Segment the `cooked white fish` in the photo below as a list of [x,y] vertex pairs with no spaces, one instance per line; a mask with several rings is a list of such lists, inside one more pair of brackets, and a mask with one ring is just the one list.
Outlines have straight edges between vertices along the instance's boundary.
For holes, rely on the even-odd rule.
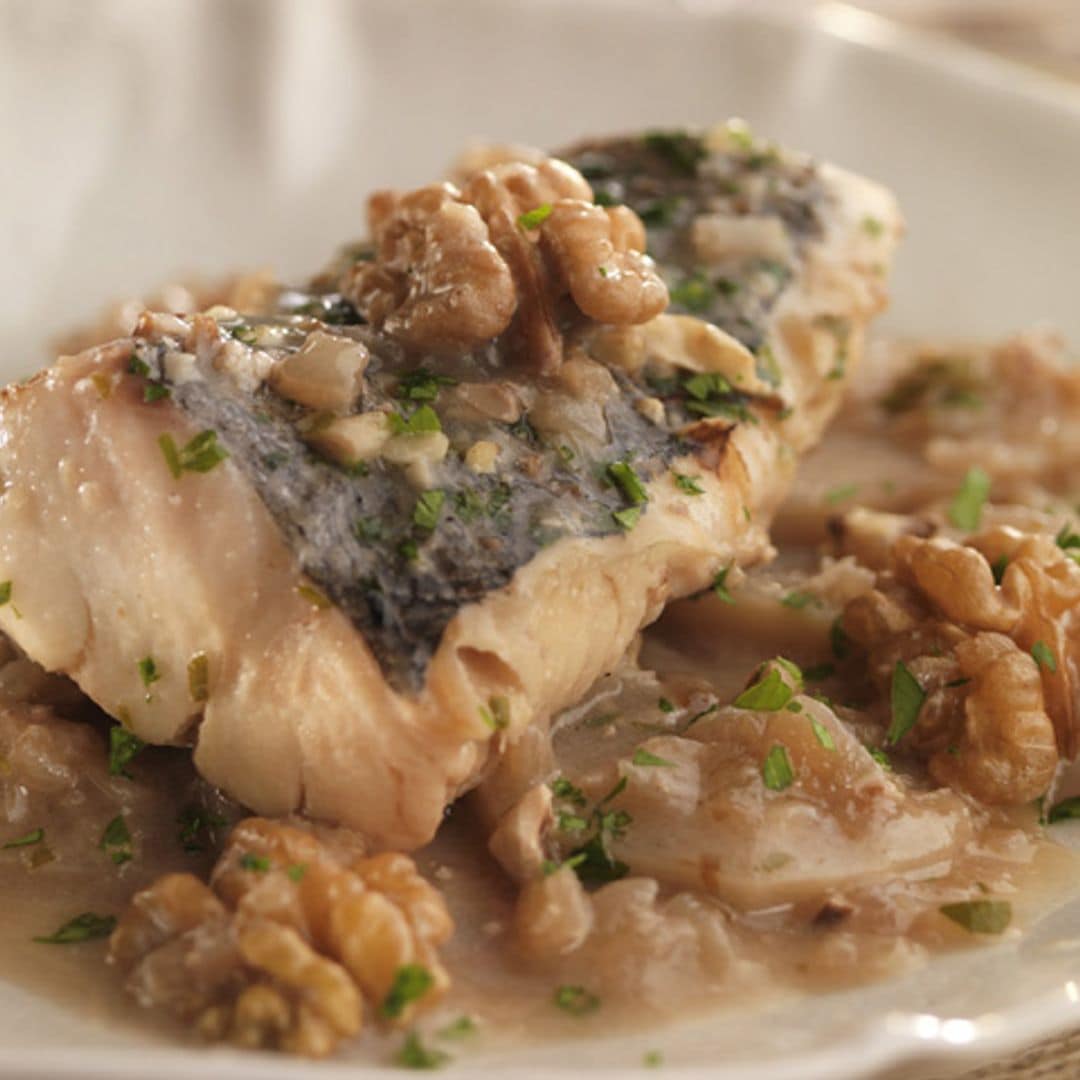
[[587,145],[560,162],[497,165],[466,180],[372,200],[373,247],[342,270],[335,293],[285,293],[280,314],[249,321],[223,310],[192,318],[145,315],[133,336],[81,354],[2,394],[0,524],[0,627],[47,670],[67,673],[106,711],[146,742],[192,745],[199,771],[238,800],[264,815],[300,811],[359,829],[377,846],[412,849],[432,836],[449,801],[477,783],[505,745],[581,696],[671,598],[698,592],[769,552],[767,528],[801,452],[820,436],[860,355],[864,326],[885,301],[884,274],[901,227],[892,196],[872,183],[752,140],[730,126],[706,137],[673,132]]

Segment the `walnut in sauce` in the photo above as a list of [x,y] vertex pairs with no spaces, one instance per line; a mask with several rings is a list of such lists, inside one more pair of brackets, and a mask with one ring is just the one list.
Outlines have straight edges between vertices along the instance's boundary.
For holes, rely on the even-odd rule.
[[340,832],[324,840],[305,828],[252,817],[236,825],[207,885],[191,874],[167,874],[136,895],[111,936],[108,959],[125,974],[127,989],[142,1006],[162,1009],[195,1026],[205,1039],[321,1057],[331,1054],[341,1041],[356,1036],[366,1022],[401,1028],[445,995],[450,981],[437,953],[454,928],[440,894],[419,875],[411,859],[395,852],[366,857]]

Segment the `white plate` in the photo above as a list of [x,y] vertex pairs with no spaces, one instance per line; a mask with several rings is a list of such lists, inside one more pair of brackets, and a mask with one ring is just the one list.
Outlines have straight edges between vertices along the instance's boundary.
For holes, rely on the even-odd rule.
[[[911,36],[837,5],[812,21],[757,7],[751,13],[716,3],[601,2],[347,2],[343,0],[113,0],[0,0],[0,377],[19,375],[42,361],[45,340],[109,299],[189,270],[217,273],[240,264],[301,276],[361,228],[364,196],[373,186],[421,181],[437,174],[466,139],[481,135],[553,146],[584,133],[746,116],[758,130],[888,181],[900,194],[912,229],[898,269],[891,329],[912,334],[994,335],[1045,320],[1080,338],[1074,262],[1080,227],[1080,94],[973,53]],[[517,1058],[478,1055],[456,1074],[477,1077],[638,1076],[643,1051],[659,1046],[685,1077],[849,1078],[904,1064],[904,1075],[959,1068],[1080,1023],[1080,903],[1072,903],[1019,942],[942,958],[914,976],[845,993],[720,1015],[684,1030],[626,1039],[547,1046]],[[272,1077],[306,1071],[294,1063],[216,1051],[195,1053],[111,1030],[0,983],[0,1071],[7,1076]],[[401,1076],[352,1064],[314,1068],[319,1076]]]

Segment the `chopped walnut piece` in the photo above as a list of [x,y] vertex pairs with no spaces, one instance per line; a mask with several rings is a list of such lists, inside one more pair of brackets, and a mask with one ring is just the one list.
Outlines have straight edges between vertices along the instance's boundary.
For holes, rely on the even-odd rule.
[[943,537],[925,538],[899,532],[889,547],[889,565],[879,570],[874,589],[850,601],[843,614],[846,634],[867,650],[871,677],[887,691],[896,663],[904,661],[925,694],[915,726],[904,737],[906,746],[928,759],[932,776],[992,804],[1021,804],[1045,793],[1061,756],[1074,756],[1078,737],[1074,684],[1080,651],[1080,627],[1074,613],[1080,604],[1080,568],[1048,537],[999,526],[969,539],[965,545]]
[[509,324],[516,306],[514,283],[508,267],[489,239],[487,226],[475,207],[460,200],[458,190],[449,184],[435,184],[401,195],[388,192],[377,193],[369,202],[369,217],[376,248],[376,261],[355,263],[343,278],[342,291],[366,318],[411,347],[435,352],[467,350],[499,335]]
[[438,353],[474,349],[511,329],[529,368],[544,373],[554,372],[563,362],[563,336],[569,324],[561,300],[569,294],[581,315],[608,324],[643,323],[667,306],[667,291],[645,251],[645,232],[642,223],[628,206],[596,207],[589,183],[572,167],[553,158],[530,161],[500,161],[465,176],[461,190],[447,182],[406,193],[380,192],[369,201],[369,219],[375,245],[375,260],[356,262],[345,271],[339,287],[367,320],[412,348]]
[[[144,1007],[162,1007],[191,1023],[208,1039],[320,1057],[361,1031],[365,997],[379,1022],[400,1026],[441,997],[450,983],[436,951],[454,929],[441,895],[421,877],[410,858],[394,853],[360,858],[346,836],[335,846],[333,836],[253,817],[236,825],[207,885],[190,874],[170,874],[136,895],[111,937],[109,960],[126,974],[128,989]],[[409,981],[420,991],[401,992],[400,985]]]

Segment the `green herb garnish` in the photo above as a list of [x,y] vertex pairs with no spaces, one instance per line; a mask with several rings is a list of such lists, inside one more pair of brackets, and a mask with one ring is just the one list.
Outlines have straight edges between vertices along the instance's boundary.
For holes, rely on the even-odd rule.
[[699,495],[704,494],[704,490],[700,485],[697,477],[673,472],[672,474],[676,486],[684,493],[690,495]]
[[204,702],[208,699],[209,676],[209,661],[206,653],[200,652],[192,656],[187,665],[187,671],[189,694],[192,701],[197,703]]
[[892,676],[890,693],[891,713],[892,718],[885,740],[889,746],[895,746],[915,725],[927,695],[907,666],[903,661],[897,661]]
[[228,452],[218,445],[216,432],[212,430],[204,430],[195,436],[179,449],[170,433],[164,433],[159,437],[158,442],[169,469],[175,479],[179,479],[183,472],[207,473],[229,456]]
[[991,480],[988,474],[979,466],[974,466],[967,472],[960,488],[952,500],[948,509],[948,518],[955,527],[969,531],[977,529],[981,520],[983,508],[990,492]]
[[110,775],[117,776],[123,776],[129,779],[133,778],[127,767],[131,762],[145,747],[145,743],[137,736],[119,724],[111,728],[109,734],[109,747],[108,770]]
[[271,860],[266,856],[250,852],[246,852],[240,856],[239,864],[242,870],[253,872],[260,873],[267,873],[271,868]]
[[671,303],[685,308],[692,313],[700,314],[708,310],[716,299],[716,289],[702,273],[698,272],[685,278],[677,284],[669,287],[669,291]]
[[575,1016],[584,1016],[599,1010],[601,1003],[599,997],[579,985],[562,985],[557,988],[553,997],[554,1004],[559,1008]]
[[397,390],[397,396],[405,400],[428,402],[436,400],[440,391],[444,387],[456,385],[458,380],[448,376],[434,373],[424,367],[420,367],[401,376]]
[[666,714],[674,712],[676,707],[667,697],[660,697],[658,700],[658,707],[661,712]]
[[878,238],[883,234],[885,227],[883,222],[878,218],[871,216],[864,216],[861,222],[861,228],[867,235],[873,238]]
[[464,1015],[437,1031],[436,1036],[441,1039],[448,1040],[456,1040],[476,1034],[477,1026],[474,1020],[469,1015]]
[[654,754],[639,746],[635,751],[632,758],[632,765],[642,767],[675,767],[676,763]]
[[1001,554],[991,565],[991,570],[994,581],[996,585],[1001,585],[1004,575],[1009,563],[1009,557],[1005,554]]
[[835,751],[836,747],[832,735],[825,725],[815,718],[811,718],[811,726],[814,736],[822,747],[828,751]]
[[412,518],[413,523],[420,528],[431,531],[437,527],[439,517],[445,501],[445,492],[439,489],[433,489],[422,492],[417,498],[414,508]]
[[408,1005],[423,997],[434,983],[434,978],[426,968],[418,964],[406,964],[397,969],[392,985],[381,1005],[380,1012],[384,1017],[392,1019],[400,1017]]
[[493,730],[502,730],[509,726],[511,717],[509,700],[504,696],[492,696],[486,706],[480,706],[480,715],[484,723]]
[[1046,823],[1051,824],[1066,820],[1080,820],[1080,796],[1074,796],[1057,803],[1046,815]]
[[565,777],[560,776],[555,778],[549,785],[553,795],[557,798],[565,800],[577,806],[584,806],[587,801],[584,792]]
[[116,815],[105,827],[99,843],[99,848],[117,865],[121,865],[133,859],[132,840],[131,834],[123,815]]
[[973,900],[944,905],[939,909],[943,915],[972,933],[994,935],[1002,934],[1010,924],[1012,916],[1012,906],[1008,901],[983,900]]
[[732,605],[736,603],[735,599],[727,587],[726,582],[728,576],[734,565],[732,564],[718,571],[713,580],[711,587],[713,593],[724,603]]
[[841,485],[826,492],[824,497],[827,504],[831,506],[835,506],[856,496],[859,490],[859,485],[851,484]]
[[642,513],[642,506],[631,506],[618,511],[614,511],[611,516],[618,525],[625,531],[629,532],[637,525]]
[[[162,677],[155,661],[152,656],[147,656],[137,661],[137,668],[139,673],[140,679],[147,690]],[[147,693],[147,701],[151,696]]]
[[116,918],[112,916],[102,916],[86,911],[67,922],[51,935],[33,937],[34,942],[50,944],[72,944],[107,937],[111,934],[116,924]]
[[12,596],[13,584],[11,580],[0,582],[0,606],[4,606],[10,602]]
[[425,1048],[417,1032],[410,1032],[407,1036],[397,1055],[397,1063],[404,1068],[423,1070],[431,1070],[440,1068],[449,1062],[450,1056],[441,1050]]
[[314,608],[318,610],[328,610],[332,605],[328,597],[320,590],[308,584],[301,584],[296,586],[296,590],[297,594],[308,602]]
[[0,845],[0,850],[8,850],[37,845],[43,841],[45,833],[43,828],[39,827],[24,835],[6,842]]
[[787,750],[782,744],[774,744],[769,750],[762,766],[762,777],[766,787],[772,791],[783,791],[794,782],[795,776]]
[[609,464],[606,471],[608,476],[616,485],[631,504],[639,507],[648,501],[648,496],[644,483],[632,467],[626,462],[620,461]]
[[191,805],[181,809],[177,816],[178,832],[178,841],[182,849],[188,853],[197,853],[206,850],[206,846],[199,837],[205,835],[211,846],[216,846],[218,829],[225,827],[228,823],[226,818],[197,806]]
[[760,678],[734,699],[734,707],[750,710],[775,712],[785,707],[792,698],[794,692],[775,667],[768,667]]
[[388,415],[388,420],[391,432],[396,435],[405,435],[409,436],[441,431],[442,427],[438,415],[430,405],[422,405],[407,417],[397,412],[393,412]]
[[1052,673],[1057,673],[1057,661],[1054,652],[1043,640],[1035,642],[1031,649],[1031,654],[1038,665]]
[[811,593],[803,591],[793,591],[782,597],[781,602],[784,606],[797,610],[801,610],[809,606],[821,607],[822,603],[820,599]]
[[543,203],[535,208],[518,216],[517,221],[518,226],[524,230],[528,231],[537,229],[549,218],[553,210],[552,203]]
[[707,150],[701,138],[680,130],[664,131],[649,131],[644,135],[643,140],[646,147],[664,159],[674,171],[686,176],[696,176],[698,166],[707,156]]

